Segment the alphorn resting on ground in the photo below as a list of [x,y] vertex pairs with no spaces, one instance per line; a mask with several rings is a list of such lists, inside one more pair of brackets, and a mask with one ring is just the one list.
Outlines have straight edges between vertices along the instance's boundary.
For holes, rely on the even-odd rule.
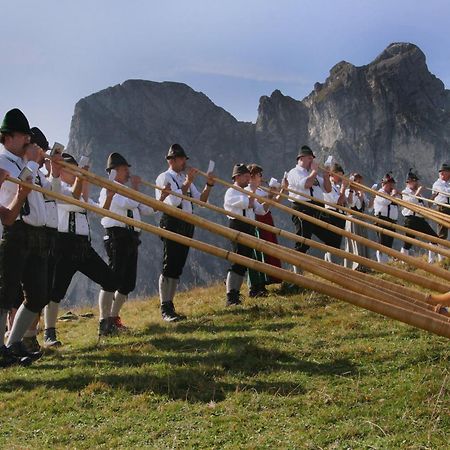
[[[230,232],[230,228],[208,222],[201,218],[191,214],[187,214],[177,208],[171,212],[168,205],[162,205],[157,200],[142,193],[131,189],[125,186],[115,184],[106,179],[80,168],[76,168],[67,163],[61,162],[64,167],[75,174],[80,174],[84,176],[94,184],[105,188],[105,181],[115,188],[110,190],[112,190],[146,205],[158,210],[164,207],[163,211],[182,220],[205,229],[210,230],[211,226],[215,227],[217,233],[217,227],[219,227],[224,236],[229,238]],[[415,276],[411,278],[404,278],[410,281],[412,280],[418,284],[429,289],[435,290],[442,293],[448,291],[448,285],[441,284],[436,280],[414,274]],[[248,191],[242,190],[247,194],[254,195]],[[280,205],[289,211],[291,211],[290,208]],[[346,255],[348,253],[339,250],[342,254]],[[389,268],[391,274],[395,268]],[[368,262],[369,266],[376,262]],[[384,265],[380,266],[387,268],[390,266]],[[374,243],[375,247],[380,244]],[[447,276],[447,272],[443,271]]]
[[[180,243],[253,269],[298,285],[347,302],[400,321],[450,339],[450,323],[423,313],[404,308],[396,304],[389,303],[374,297],[357,293],[322,281],[309,279],[301,275],[278,268],[225,250],[196,240],[179,235],[143,222],[128,218],[98,207],[55,192],[49,191],[38,186],[22,182],[16,179],[10,178],[12,182],[23,185],[61,201],[70,203],[103,216],[109,217],[151,233],[173,240]],[[116,184],[104,179],[104,187],[118,193],[120,187]],[[154,201],[159,204],[160,208],[155,205],[155,209],[168,210],[178,210],[161,202]]]

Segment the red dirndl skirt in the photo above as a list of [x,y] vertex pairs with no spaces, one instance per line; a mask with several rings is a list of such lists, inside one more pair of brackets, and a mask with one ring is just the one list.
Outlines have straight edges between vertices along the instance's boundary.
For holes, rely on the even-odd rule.
[[[273,243],[278,244],[277,236],[269,231],[261,229],[258,229],[259,237],[264,240]],[[274,226],[273,218],[270,211],[263,215],[256,215],[256,220],[269,225]],[[264,259],[265,263],[281,268],[281,261],[277,258],[270,255],[264,254]],[[281,283],[281,280],[272,277],[268,277],[270,282],[267,284],[276,283]]]

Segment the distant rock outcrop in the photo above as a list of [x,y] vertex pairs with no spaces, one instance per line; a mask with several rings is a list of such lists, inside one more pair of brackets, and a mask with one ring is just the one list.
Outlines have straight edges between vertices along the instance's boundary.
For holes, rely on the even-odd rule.
[[[130,80],[82,99],[76,105],[71,127],[68,150],[77,156],[87,155],[91,158],[94,172],[102,173],[109,152],[120,151],[130,160],[134,172],[151,181],[166,167],[165,154],[171,143],[180,142],[189,154],[193,165],[205,169],[210,158],[215,160],[218,176],[228,179],[234,162],[258,162],[264,165],[266,175],[281,177],[284,171],[292,167],[299,147],[307,142],[321,158],[332,153],[347,171],[356,170],[365,174],[367,183],[379,180],[386,171],[392,170],[402,183],[409,166],[417,168],[427,183],[434,179],[439,164],[449,159],[450,127],[450,93],[439,79],[429,72],[423,52],[414,44],[394,43],[389,46],[370,64],[359,67],[343,61],[333,67],[324,83],[316,83],[312,92],[300,102],[276,90],[269,96],[261,96],[256,124],[239,122],[223,109],[213,104],[207,96],[179,83]],[[154,293],[159,273],[161,245],[156,237],[145,235],[142,243],[137,293]],[[225,276],[225,263],[193,251],[183,278],[184,283],[203,283]],[[70,298],[93,301],[97,288],[77,277],[76,289],[71,291]],[[101,246],[101,228],[94,218],[93,223],[94,245]],[[222,204],[223,188],[216,187],[211,200],[217,204]],[[218,239],[198,230],[196,237],[214,242]],[[206,211],[197,211],[202,215],[224,223],[226,219],[215,217]],[[289,218],[280,216],[277,222],[289,228]],[[197,185],[202,188],[204,180],[199,177]]]

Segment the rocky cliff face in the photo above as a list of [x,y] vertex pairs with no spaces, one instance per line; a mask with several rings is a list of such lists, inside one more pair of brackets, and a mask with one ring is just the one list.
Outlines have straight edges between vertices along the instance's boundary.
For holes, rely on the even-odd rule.
[[[428,184],[435,178],[437,168],[445,160],[449,160],[450,128],[450,94],[441,81],[428,71],[423,52],[413,44],[397,43],[391,45],[367,66],[358,67],[343,61],[333,67],[324,83],[316,83],[312,92],[300,102],[277,91],[260,99],[256,124],[239,122],[223,109],[213,104],[205,95],[179,83],[130,80],[87,97],[77,103],[72,121],[68,150],[77,156],[89,155],[95,172],[103,173],[108,154],[117,150],[128,158],[134,172],[151,181],[166,168],[165,154],[171,143],[180,142],[189,154],[193,165],[205,169],[210,158],[216,161],[216,174],[228,180],[234,162],[258,162],[263,164],[267,176],[281,177],[284,171],[292,167],[299,147],[306,143],[316,151],[320,158],[332,153],[343,165],[346,171],[361,171],[369,184],[378,180],[391,169],[402,183],[409,166],[417,168]],[[142,244],[137,293],[155,292],[160,269],[161,245],[158,239],[145,234]],[[183,278],[184,283],[204,283],[224,276],[226,268],[224,263],[193,251]],[[71,299],[93,300],[98,289],[78,276],[70,295]],[[101,229],[96,218],[92,218],[95,247],[101,248]],[[226,246],[225,242],[198,230],[197,237]],[[222,204],[224,189],[216,187],[211,202]],[[281,226],[290,227],[289,218],[280,216],[276,218]],[[197,210],[199,214],[223,223],[225,219]],[[202,188],[204,180],[199,178],[197,185]]]

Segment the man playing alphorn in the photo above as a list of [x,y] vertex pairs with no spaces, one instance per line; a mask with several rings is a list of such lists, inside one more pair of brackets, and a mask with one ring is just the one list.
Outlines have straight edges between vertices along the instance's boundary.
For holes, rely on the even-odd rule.
[[[255,199],[231,187],[226,190],[224,201],[224,209],[251,219],[255,220],[255,214],[262,215],[266,214],[269,205],[263,206]],[[238,305],[241,303],[240,296],[240,291],[247,268],[236,263],[231,265],[227,275],[226,284],[226,296],[227,294],[226,306]],[[236,164],[233,169],[232,176],[235,185],[241,188],[247,188],[251,177],[250,171],[245,164]],[[233,229],[250,235],[255,236],[255,226],[246,223],[229,216],[229,227]],[[242,244],[233,241],[233,251],[240,255],[252,258],[254,254],[253,249]],[[269,198],[272,198],[273,194],[269,194]]]
[[[448,207],[442,206],[438,206],[439,211],[445,214],[450,215],[450,164],[444,163],[441,167],[439,171],[439,176],[432,186],[433,191],[433,199],[438,202],[448,205]],[[439,238],[443,239],[447,239],[448,235],[448,228],[438,223],[437,228],[437,234]],[[437,255],[440,262],[445,258],[441,255]]]
[[[127,330],[120,318],[120,311],[128,296],[135,289],[137,272],[138,250],[140,243],[140,229],[127,225],[122,222],[106,217],[100,221],[105,229],[104,243],[109,262],[109,266],[113,272],[117,285],[111,310],[111,315],[115,328],[119,331]],[[140,221],[142,215],[149,215],[154,213],[153,209],[125,196],[103,188],[100,193],[99,202],[100,206],[120,215]],[[137,176],[131,176],[127,160],[120,153],[111,153],[108,158],[106,171],[110,174],[114,169],[115,173],[114,182],[124,185],[131,180],[131,186],[134,190],[138,190],[142,180]]]
[[[374,215],[385,221],[396,223],[398,219],[398,207],[396,203],[386,198],[377,195],[374,200]],[[378,191],[393,197],[398,196],[395,186],[396,182],[391,173],[387,173],[383,178],[381,182],[382,186]],[[388,236],[384,234],[378,233],[379,243],[384,246],[392,248],[394,238],[392,236]],[[388,256],[378,249],[376,255],[378,262],[387,263],[388,261]],[[387,225],[377,224],[382,228],[390,229]]]
[[[162,237],[163,245],[163,257],[162,272],[159,278],[159,291],[162,319],[168,322],[178,321],[186,318],[176,312],[173,301],[179,280],[186,262],[189,251],[188,247]],[[180,144],[173,144],[169,149],[166,159],[170,168],[158,176],[156,180],[156,186],[206,202],[209,197],[211,189],[215,181],[209,177],[201,194],[193,183],[197,172],[196,168],[191,168],[185,173],[188,157]],[[192,238],[194,233],[194,225],[164,213],[160,222],[161,228]],[[193,206],[191,202],[169,194],[164,200],[164,202],[189,214],[193,214]],[[161,200],[162,190],[156,189],[156,199]]]
[[[402,210],[402,214],[405,218],[404,222],[404,226],[413,230],[427,234],[431,236],[437,237],[437,235],[426,220],[420,214],[405,207]],[[415,197],[421,195],[422,186],[419,186],[419,176],[410,169],[407,176],[406,187],[402,192],[402,199],[409,203],[425,207],[424,201]],[[411,243],[404,242],[401,249],[401,253],[408,255],[412,245]],[[428,255],[428,263],[433,264],[435,260],[435,253],[429,250]],[[407,234],[407,236],[414,237],[414,235]]]
[[[310,147],[303,145],[297,157],[297,165],[289,171],[287,179],[288,179],[289,186],[292,190],[307,194],[320,200],[324,200],[324,192],[331,193],[331,184],[328,172],[323,174],[315,160],[315,156]],[[297,216],[293,215],[292,220],[296,228],[296,234],[305,238],[310,239],[313,234],[324,242],[328,242],[332,237],[331,232],[323,228],[308,221],[301,219]],[[315,218],[319,218],[320,212],[306,205],[295,202],[295,200],[290,200],[293,204],[293,209],[307,215]],[[297,242],[295,246],[296,250],[305,253],[309,250],[309,246],[303,243]],[[291,193],[291,197],[298,200],[306,202],[312,201],[298,194]],[[298,268],[294,266],[294,271],[299,272]]]

